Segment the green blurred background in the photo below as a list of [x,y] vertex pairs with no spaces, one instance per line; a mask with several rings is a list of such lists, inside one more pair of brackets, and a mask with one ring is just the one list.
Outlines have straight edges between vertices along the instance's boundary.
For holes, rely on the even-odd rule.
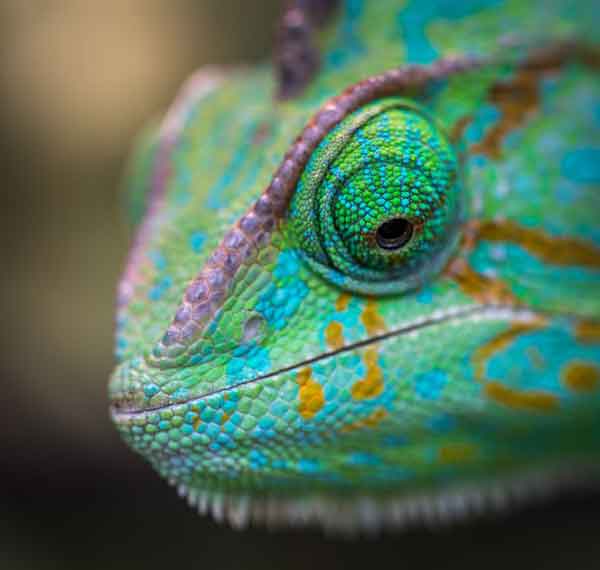
[[239,534],[196,515],[149,468],[120,442],[107,417],[106,383],[112,364],[113,295],[130,239],[119,210],[119,179],[132,138],[144,123],[164,109],[185,77],[201,64],[251,62],[269,56],[280,6],[279,0],[0,0],[0,173],[2,177],[0,313],[2,320],[0,362],[0,568],[174,568],[214,566],[221,568],[345,568],[379,564],[395,567],[443,568],[585,568],[600,560],[600,494],[575,493],[500,519],[481,520],[438,531],[417,530],[400,535],[355,542],[334,541],[314,532],[274,533],[259,529]]

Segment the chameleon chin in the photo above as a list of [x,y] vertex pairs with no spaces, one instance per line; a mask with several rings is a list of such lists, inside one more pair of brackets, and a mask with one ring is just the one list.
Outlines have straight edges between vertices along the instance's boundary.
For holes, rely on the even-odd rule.
[[123,439],[198,509],[241,528],[252,521],[286,525],[310,524],[350,532],[452,520],[538,498],[567,485],[595,482],[600,476],[600,82],[600,47],[593,42],[600,21],[593,2],[528,2],[364,2],[291,2],[282,17],[274,69],[201,69],[187,83],[157,130],[141,140],[128,168],[129,194],[136,235],[119,289],[116,344],[117,366],[108,384],[112,418]]

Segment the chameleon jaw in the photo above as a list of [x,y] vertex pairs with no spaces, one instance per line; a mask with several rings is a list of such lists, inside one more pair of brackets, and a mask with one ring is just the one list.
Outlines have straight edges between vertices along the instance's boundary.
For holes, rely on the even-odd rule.
[[[118,424],[148,413],[154,413],[177,406],[200,401],[242,387],[261,382],[285,373],[295,371],[339,354],[362,348],[374,343],[403,335],[408,335],[428,327],[463,321],[472,321],[494,319],[509,319],[514,322],[525,323],[538,322],[545,317],[538,311],[512,305],[497,305],[488,304],[480,305],[454,306],[434,312],[428,316],[412,320],[399,327],[337,349],[328,351],[265,374],[227,386],[210,389],[188,398],[177,399],[165,397],[161,402],[150,403],[144,391],[143,381],[147,379],[150,371],[153,375],[162,371],[140,364],[145,371],[141,371],[135,366],[128,362],[123,363],[114,373],[109,384],[110,400],[110,412],[114,422]],[[134,376],[143,379],[141,382],[130,379]]]

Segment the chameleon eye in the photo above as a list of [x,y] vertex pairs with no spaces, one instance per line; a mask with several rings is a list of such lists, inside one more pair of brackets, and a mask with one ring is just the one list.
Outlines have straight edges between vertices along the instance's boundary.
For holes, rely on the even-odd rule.
[[456,242],[463,201],[455,150],[442,130],[422,108],[411,102],[396,97],[373,102],[347,117],[328,134],[314,152],[299,180],[291,205],[289,217],[293,239],[311,266],[324,276],[342,287],[370,294],[401,292],[415,287],[429,275],[443,266]]

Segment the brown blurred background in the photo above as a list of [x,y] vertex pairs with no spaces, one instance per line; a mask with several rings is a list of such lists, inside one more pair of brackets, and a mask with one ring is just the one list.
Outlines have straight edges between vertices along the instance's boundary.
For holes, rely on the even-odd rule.
[[593,566],[600,559],[598,495],[575,494],[500,520],[481,521],[435,532],[420,531],[363,542],[335,542],[312,532],[273,534],[259,529],[240,534],[196,516],[146,465],[120,442],[108,419],[105,384],[112,365],[113,298],[130,237],[119,212],[119,180],[131,140],[145,121],[164,110],[181,81],[195,68],[205,63],[251,62],[269,56],[280,6],[278,0],[0,0],[0,174],[2,178],[0,313],[3,325],[0,334],[0,568],[172,568],[216,566],[220,568],[341,568],[371,564],[456,568],[503,567],[556,568]]

